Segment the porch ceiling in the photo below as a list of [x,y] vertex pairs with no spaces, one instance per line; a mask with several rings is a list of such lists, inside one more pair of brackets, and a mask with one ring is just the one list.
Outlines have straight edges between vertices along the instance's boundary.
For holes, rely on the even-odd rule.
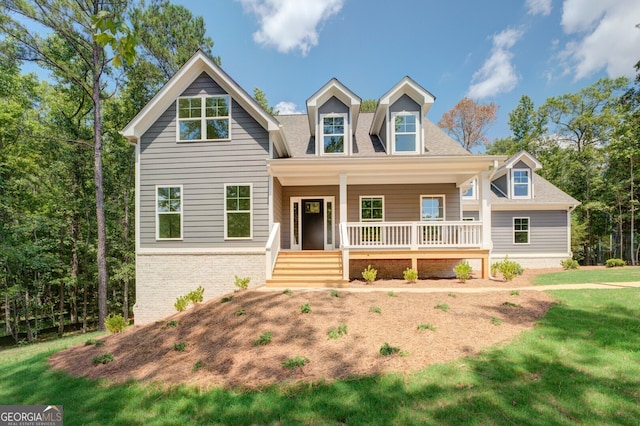
[[283,186],[326,185],[339,185],[340,175],[346,175],[348,184],[399,184],[422,183],[454,183],[459,186],[476,175],[497,166],[497,161],[503,157],[487,156],[444,156],[442,157],[394,157],[372,158],[334,158],[276,159],[268,161],[267,166],[269,172],[272,176],[277,177]]

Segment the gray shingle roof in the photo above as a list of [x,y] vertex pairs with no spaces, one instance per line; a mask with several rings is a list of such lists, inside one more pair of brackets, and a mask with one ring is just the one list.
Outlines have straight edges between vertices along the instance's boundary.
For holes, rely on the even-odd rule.
[[509,199],[492,187],[491,201],[492,205],[515,205],[522,206],[531,205],[552,204],[577,205],[581,203],[545,179],[533,172],[534,197],[530,199]]
[[[290,149],[292,157],[315,156],[315,141],[310,133],[307,114],[296,114],[294,115],[280,115],[275,117],[283,125],[284,133]],[[360,113],[353,143],[352,150],[354,156],[369,157],[387,155],[378,136],[368,134],[375,113]],[[433,123],[425,118],[424,123],[425,155],[430,156],[453,155],[472,155],[463,148]]]

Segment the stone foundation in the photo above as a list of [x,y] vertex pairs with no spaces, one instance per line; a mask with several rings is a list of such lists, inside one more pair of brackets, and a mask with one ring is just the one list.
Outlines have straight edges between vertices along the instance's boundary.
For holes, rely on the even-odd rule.
[[200,286],[204,287],[204,301],[209,300],[231,292],[237,289],[234,285],[234,275],[251,278],[249,286],[254,287],[265,283],[265,265],[266,259],[264,254],[245,253],[205,254],[173,254],[138,254],[136,258],[136,302],[134,306],[134,318],[135,324],[144,324],[157,321],[176,312],[174,305],[177,297],[184,295]]

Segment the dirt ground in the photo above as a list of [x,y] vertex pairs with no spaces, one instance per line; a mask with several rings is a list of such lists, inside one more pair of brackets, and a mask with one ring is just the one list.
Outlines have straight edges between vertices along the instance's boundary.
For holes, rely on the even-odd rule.
[[[223,303],[217,298],[150,325],[129,327],[125,332],[104,337],[104,345],[81,345],[55,354],[49,359],[53,368],[66,370],[73,375],[122,382],[131,379],[154,382],[166,385],[189,384],[207,388],[212,386],[255,388],[286,381],[327,381],[357,375],[371,375],[390,372],[409,373],[431,365],[478,353],[492,344],[507,342],[524,330],[532,328],[554,301],[544,292],[521,290],[516,294],[510,290],[529,285],[534,274],[559,270],[530,270],[510,283],[473,278],[462,284],[455,279],[423,280],[411,285],[401,280],[377,281],[371,285],[356,281],[350,287],[396,288],[391,296],[385,291],[353,293],[338,288],[338,297],[332,296],[331,290],[313,291],[293,289],[291,294],[250,290],[234,293],[231,301]],[[297,356],[309,359],[305,366],[291,371],[282,367],[284,360]],[[451,289],[440,293],[402,293],[403,288],[440,287]],[[471,287],[498,287],[505,290],[485,293],[462,293],[455,290]],[[379,348],[386,343],[400,349],[402,355],[381,356]],[[348,333],[336,339],[328,338],[328,330],[346,324]],[[93,365],[92,360],[103,353],[113,353],[115,360],[107,364]],[[271,343],[255,346],[254,342],[264,332],[272,332]],[[432,324],[435,330],[418,330],[418,324]],[[185,342],[186,350],[177,352],[173,345]],[[311,313],[301,313],[301,304],[310,305]],[[435,306],[448,304],[447,312]],[[172,319],[179,324],[175,327],[167,326]],[[380,314],[371,310],[379,307]]]

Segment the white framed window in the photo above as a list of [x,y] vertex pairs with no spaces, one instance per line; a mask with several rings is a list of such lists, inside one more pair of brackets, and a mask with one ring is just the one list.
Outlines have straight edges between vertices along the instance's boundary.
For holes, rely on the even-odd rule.
[[463,199],[473,200],[477,199],[477,179],[473,179],[470,183],[470,187],[462,194]]
[[156,240],[182,240],[183,219],[182,208],[183,191],[182,185],[175,185],[171,186],[156,186]]
[[419,112],[395,112],[391,114],[391,119],[393,123],[392,130],[393,153],[417,153],[419,148],[420,142],[419,133],[420,127]]
[[225,198],[224,221],[224,239],[252,239],[252,184],[224,184]]
[[529,244],[530,240],[530,232],[529,234],[530,226],[530,217],[513,217],[513,244]]
[[215,96],[183,97],[177,99],[177,141],[183,141],[224,140],[230,140],[231,98],[227,95],[219,95]]
[[360,196],[360,222],[377,222],[384,221],[384,196]]
[[531,178],[529,169],[512,169],[512,198],[531,198]]
[[345,154],[346,150],[348,123],[347,114],[324,114],[320,116],[321,124],[321,132],[320,139],[322,143],[321,150],[323,154]]
[[445,195],[421,195],[420,199],[421,209],[421,221],[445,221]]

